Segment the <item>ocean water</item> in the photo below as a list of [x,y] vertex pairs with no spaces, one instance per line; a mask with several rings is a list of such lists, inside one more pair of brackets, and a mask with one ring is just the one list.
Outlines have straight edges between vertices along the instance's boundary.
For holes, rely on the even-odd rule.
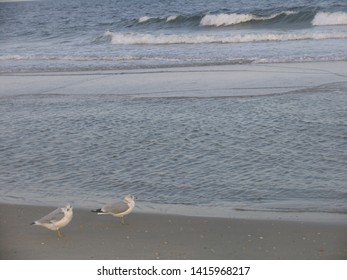
[[322,0],[295,0],[289,1],[279,0],[244,0],[240,1],[226,0],[211,1],[207,0],[162,0],[158,1],[146,0],[51,0],[16,2],[1,0],[0,5],[0,72],[34,71],[119,69],[172,66],[283,62],[347,60],[347,1]]
[[[138,205],[165,205],[207,207],[227,211],[231,209],[347,213],[347,83],[336,83],[286,94],[257,96],[211,98],[134,98],[125,96],[89,94],[55,94],[9,95],[0,96],[0,201],[31,204],[60,204],[70,202],[77,206],[91,207],[131,193],[139,198]],[[0,74],[16,72],[32,72],[134,69],[229,64],[251,64],[281,62],[331,61],[347,60],[347,1],[258,1],[252,0],[236,1],[136,0],[104,1],[80,0],[56,0],[50,1],[0,2]]]

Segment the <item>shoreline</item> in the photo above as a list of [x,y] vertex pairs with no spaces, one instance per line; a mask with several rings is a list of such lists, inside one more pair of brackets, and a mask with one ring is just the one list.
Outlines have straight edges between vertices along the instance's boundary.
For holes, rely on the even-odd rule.
[[[176,204],[153,203],[137,200],[134,212],[147,215],[170,215],[186,217],[209,218],[235,219],[256,220],[281,220],[288,221],[311,222],[318,222],[340,224],[347,223],[347,213],[341,212],[317,211],[308,211],[296,209],[275,209],[261,208],[257,209],[247,208],[241,208],[229,206],[198,205]],[[106,204],[111,204],[115,200],[110,200],[106,199],[106,201],[96,201],[93,203],[81,204],[77,204],[73,201],[67,201],[63,203],[51,201],[44,203],[39,203],[35,204],[35,201],[28,202],[6,201],[0,201],[0,205],[9,206],[52,208],[62,207],[67,204],[72,205],[75,209],[79,209],[83,211],[88,211]]]
[[244,260],[248,259],[271,260],[311,260],[347,259],[347,221],[344,217],[340,222],[275,219],[260,219],[201,217],[186,216],[171,214],[141,213],[135,211],[125,218],[126,224],[122,226],[118,219],[107,215],[95,215],[88,210],[79,208],[74,209],[74,217],[71,223],[61,230],[64,237],[58,240],[55,232],[36,226],[30,226],[30,223],[55,209],[55,207],[0,204],[0,223],[1,237],[0,258],[12,260],[44,259],[53,260],[61,259],[72,260],[103,260],[112,259],[145,260],[169,259],[176,260],[214,259],[218,260],[237,259]]
[[343,63],[347,63],[347,59],[337,59],[335,60],[318,60],[286,61],[278,61],[260,62],[248,60],[245,62],[225,63],[227,62],[194,64],[160,65],[136,66],[131,67],[105,68],[96,68],[91,70],[87,68],[66,69],[62,68],[53,69],[35,69],[23,71],[0,71],[0,76],[23,75],[53,75],[59,73],[66,73],[67,76],[73,73],[82,75],[84,74],[89,75],[97,73],[108,74],[112,74],[118,72],[123,74],[129,72],[160,72],[173,70],[178,69],[183,69],[210,68],[215,68],[217,67],[228,68],[236,66],[272,66],[276,65],[280,66],[282,65],[286,67],[293,65],[305,65],[326,64]]

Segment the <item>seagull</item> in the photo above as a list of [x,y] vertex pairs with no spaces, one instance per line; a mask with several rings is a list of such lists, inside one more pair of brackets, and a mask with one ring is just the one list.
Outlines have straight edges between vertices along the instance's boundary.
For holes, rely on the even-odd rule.
[[60,230],[62,228],[69,224],[72,219],[73,215],[73,207],[69,205],[66,205],[68,206],[62,208],[58,208],[47,215],[36,221],[31,224],[32,225],[38,225],[54,231],[57,231],[58,239],[62,237]]
[[92,210],[92,212],[96,212],[98,214],[108,214],[121,218],[121,222],[124,226],[125,222],[124,221],[124,216],[130,214],[134,208],[135,206],[135,201],[136,197],[132,195],[126,195],[123,201],[119,201],[109,205],[107,205],[101,208],[96,210]]

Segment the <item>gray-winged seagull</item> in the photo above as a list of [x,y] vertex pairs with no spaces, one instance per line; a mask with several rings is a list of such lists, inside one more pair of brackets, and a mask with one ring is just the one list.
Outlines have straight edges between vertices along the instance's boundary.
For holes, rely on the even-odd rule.
[[73,207],[69,205],[66,205],[68,206],[62,208],[58,208],[47,215],[32,223],[32,225],[38,225],[54,231],[57,231],[58,238],[62,237],[60,230],[62,228],[69,224],[72,219],[73,215]]
[[135,201],[136,197],[132,195],[126,195],[123,201],[116,202],[112,204],[108,205],[96,210],[92,210],[92,212],[96,212],[98,214],[109,214],[116,217],[121,218],[121,223],[124,224],[124,216],[130,214],[134,208],[135,206]]

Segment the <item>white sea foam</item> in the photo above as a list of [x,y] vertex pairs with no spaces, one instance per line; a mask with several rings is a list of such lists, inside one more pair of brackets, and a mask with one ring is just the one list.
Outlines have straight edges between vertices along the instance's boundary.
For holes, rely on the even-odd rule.
[[312,21],[312,25],[316,26],[331,25],[347,25],[347,13],[343,12],[336,12],[332,13],[326,12],[318,12]]
[[177,19],[177,16],[168,16],[166,20],[168,22],[173,21]]
[[140,23],[143,23],[148,21],[154,17],[144,16],[138,19],[139,24]]
[[140,23],[144,23],[149,21],[152,20],[156,19],[161,20],[166,20],[166,22],[168,22],[173,21],[177,19],[177,15],[171,15],[173,16],[161,17],[156,17],[144,16],[139,18],[138,21]]
[[20,55],[1,55],[0,58],[0,60],[20,60],[24,59],[24,57]]
[[243,22],[247,22],[253,19],[254,17],[253,15],[247,14],[220,14],[216,15],[208,15],[204,16],[201,20],[200,25],[205,26],[224,26],[238,24]]
[[251,42],[274,41],[283,41],[306,40],[340,39],[347,39],[347,32],[319,32],[311,33],[313,32],[293,33],[267,33],[235,35],[226,36],[214,35],[167,35],[165,34],[157,35],[138,33],[130,33],[112,32],[108,31],[104,35],[111,38],[111,43],[117,45],[151,44],[197,44],[220,43],[244,43]]

